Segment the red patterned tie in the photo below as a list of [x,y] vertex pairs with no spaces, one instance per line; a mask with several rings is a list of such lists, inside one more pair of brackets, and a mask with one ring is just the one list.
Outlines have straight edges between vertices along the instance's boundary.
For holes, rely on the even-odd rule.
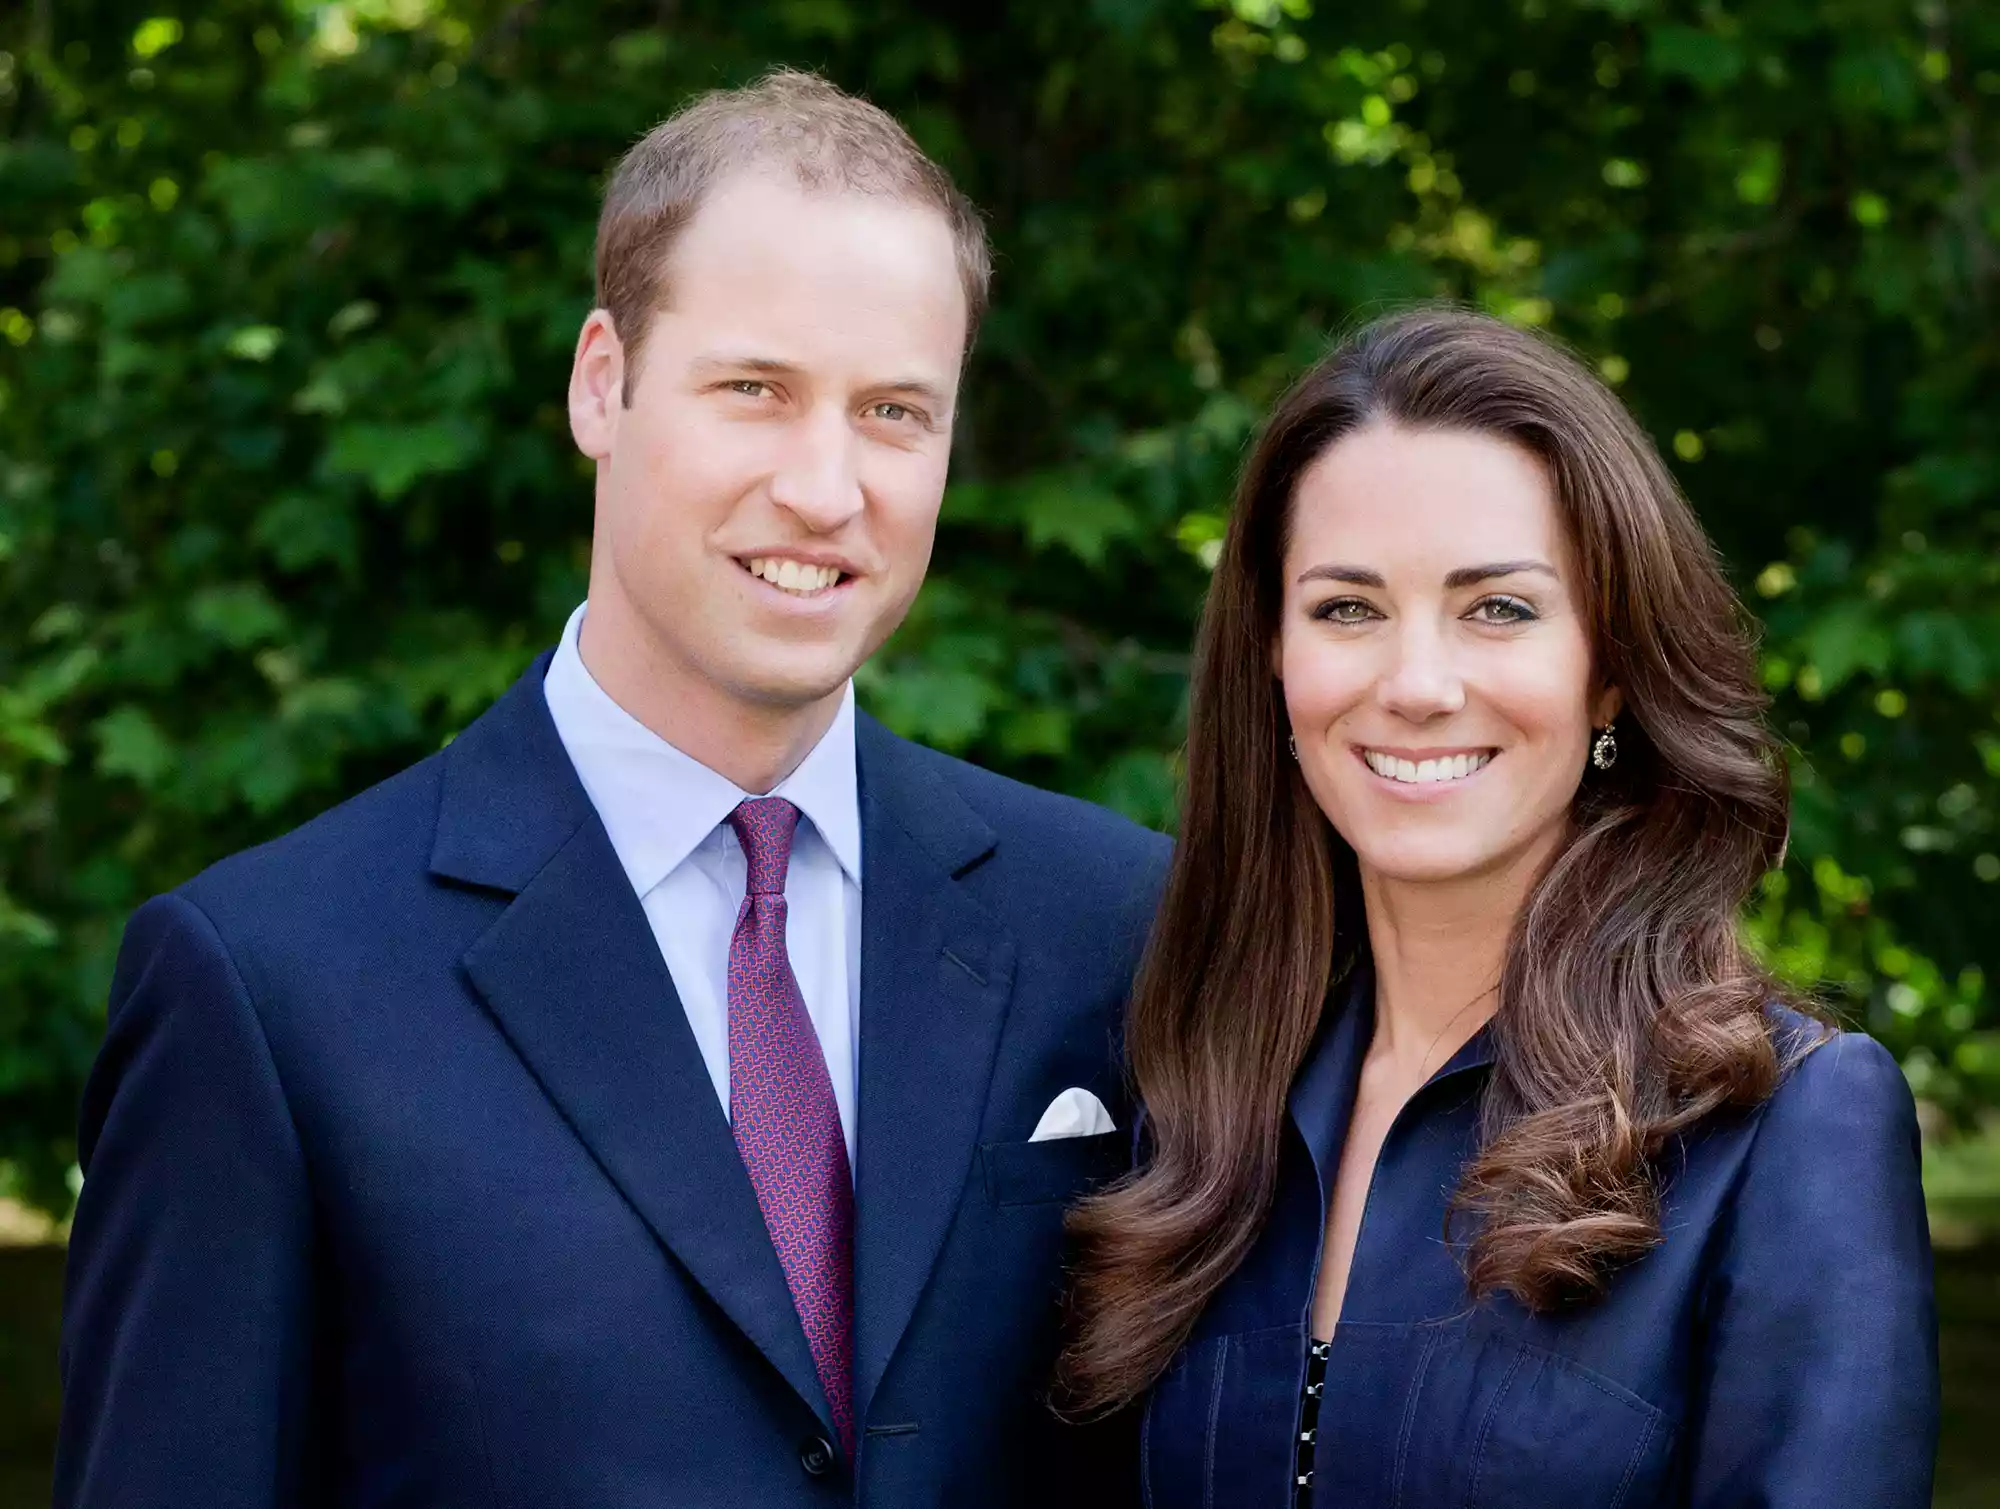
[[785,882],[799,810],[781,797],[742,801],[728,819],[748,860],[748,884],[731,944],[728,975],[730,1110],[733,1133],[794,1300],[841,1444],[851,1458],[854,1447],[851,1370],[853,1189],[844,1137],[826,1061],[788,959]]

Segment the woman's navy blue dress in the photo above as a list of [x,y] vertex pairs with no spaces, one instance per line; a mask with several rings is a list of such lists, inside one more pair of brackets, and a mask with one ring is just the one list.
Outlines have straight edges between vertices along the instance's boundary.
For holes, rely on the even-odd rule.
[[[1603,1299],[1559,1315],[1533,1316],[1507,1294],[1473,1304],[1443,1226],[1448,1199],[1476,1145],[1477,1103],[1492,1062],[1489,1036],[1477,1035],[1412,1098],[1388,1132],[1368,1194],[1339,1325],[1322,1362],[1309,1356],[1309,1319],[1326,1209],[1372,1028],[1373,982],[1361,968],[1342,991],[1293,1087],[1274,1206],[1254,1251],[1213,1298],[1186,1345],[1147,1401],[1141,1425],[1143,1498],[1150,1509],[1501,1509],[1928,1509],[1939,1411],[1932,1274],[1912,1095],[1891,1056],[1868,1037],[1838,1033],[1809,1053],[1761,1108],[1716,1118],[1672,1146],[1663,1160],[1663,1243],[1614,1277]],[[1805,1019],[1775,1007],[1785,1033],[1817,1032]],[[1309,1365],[1324,1392],[1305,1400]]]

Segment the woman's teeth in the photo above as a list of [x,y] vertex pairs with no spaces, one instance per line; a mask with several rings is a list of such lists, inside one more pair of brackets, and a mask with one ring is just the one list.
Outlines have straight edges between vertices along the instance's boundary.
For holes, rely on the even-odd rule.
[[756,558],[744,562],[750,572],[782,590],[802,595],[808,595],[834,585],[842,574],[834,567],[805,564],[794,560],[773,558]]
[[1364,760],[1376,774],[1401,783],[1418,784],[1437,783],[1464,778],[1484,767],[1493,757],[1491,752],[1469,755],[1461,755],[1413,762],[1373,751],[1364,751]]

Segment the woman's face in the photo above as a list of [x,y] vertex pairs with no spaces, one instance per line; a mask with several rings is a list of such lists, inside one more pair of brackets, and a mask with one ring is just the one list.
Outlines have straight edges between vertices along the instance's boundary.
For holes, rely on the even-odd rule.
[[1320,808],[1356,853],[1364,872],[1403,883],[1453,881],[1538,865],[1560,844],[1596,726],[1616,716],[1619,692],[1595,684],[1582,598],[1549,479],[1539,460],[1508,441],[1471,431],[1411,431],[1378,421],[1344,437],[1307,469],[1297,484],[1284,570],[1284,605],[1275,658],[1304,776]]

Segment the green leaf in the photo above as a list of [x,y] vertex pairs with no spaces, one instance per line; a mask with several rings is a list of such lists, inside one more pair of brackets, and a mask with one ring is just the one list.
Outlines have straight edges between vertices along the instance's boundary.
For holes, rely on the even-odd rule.
[[416,423],[398,424],[358,421],[342,424],[334,429],[321,463],[326,476],[361,478],[383,501],[396,501],[424,477],[457,472],[472,463],[483,447],[482,427],[464,418],[445,418]]
[[261,363],[269,360],[282,342],[283,334],[277,327],[269,325],[248,325],[240,328],[231,334],[224,346],[229,354],[240,359]]
[[999,691],[991,679],[971,671],[944,667],[914,666],[870,681],[870,709],[900,735],[948,750],[963,750],[982,733]]
[[1648,66],[1662,75],[1687,79],[1712,95],[1730,87],[1742,74],[1748,60],[1741,43],[1715,33],[1680,24],[1663,24],[1650,29],[1648,37]]
[[298,572],[325,561],[346,573],[353,573],[359,565],[359,535],[352,510],[345,500],[319,493],[293,492],[280,497],[258,515],[252,530],[253,541],[268,550],[280,570]]
[[98,743],[97,770],[106,776],[128,778],[146,789],[155,786],[175,766],[175,748],[150,715],[138,705],[127,702],[97,721],[92,730]]
[[1891,663],[1892,645],[1890,635],[1866,604],[1844,602],[1824,611],[1810,625],[1802,637],[1806,659],[1817,669],[1826,694],[1831,694],[1859,670],[1883,672]]
[[231,583],[205,589],[189,600],[188,621],[198,632],[228,648],[239,650],[279,636],[286,630],[286,616],[259,583]]
[[1037,551],[1059,546],[1090,566],[1102,565],[1110,544],[1133,538],[1139,531],[1139,519],[1131,506],[1114,493],[1076,476],[1055,476],[1036,480],[1021,488],[1018,505],[1028,541]]

